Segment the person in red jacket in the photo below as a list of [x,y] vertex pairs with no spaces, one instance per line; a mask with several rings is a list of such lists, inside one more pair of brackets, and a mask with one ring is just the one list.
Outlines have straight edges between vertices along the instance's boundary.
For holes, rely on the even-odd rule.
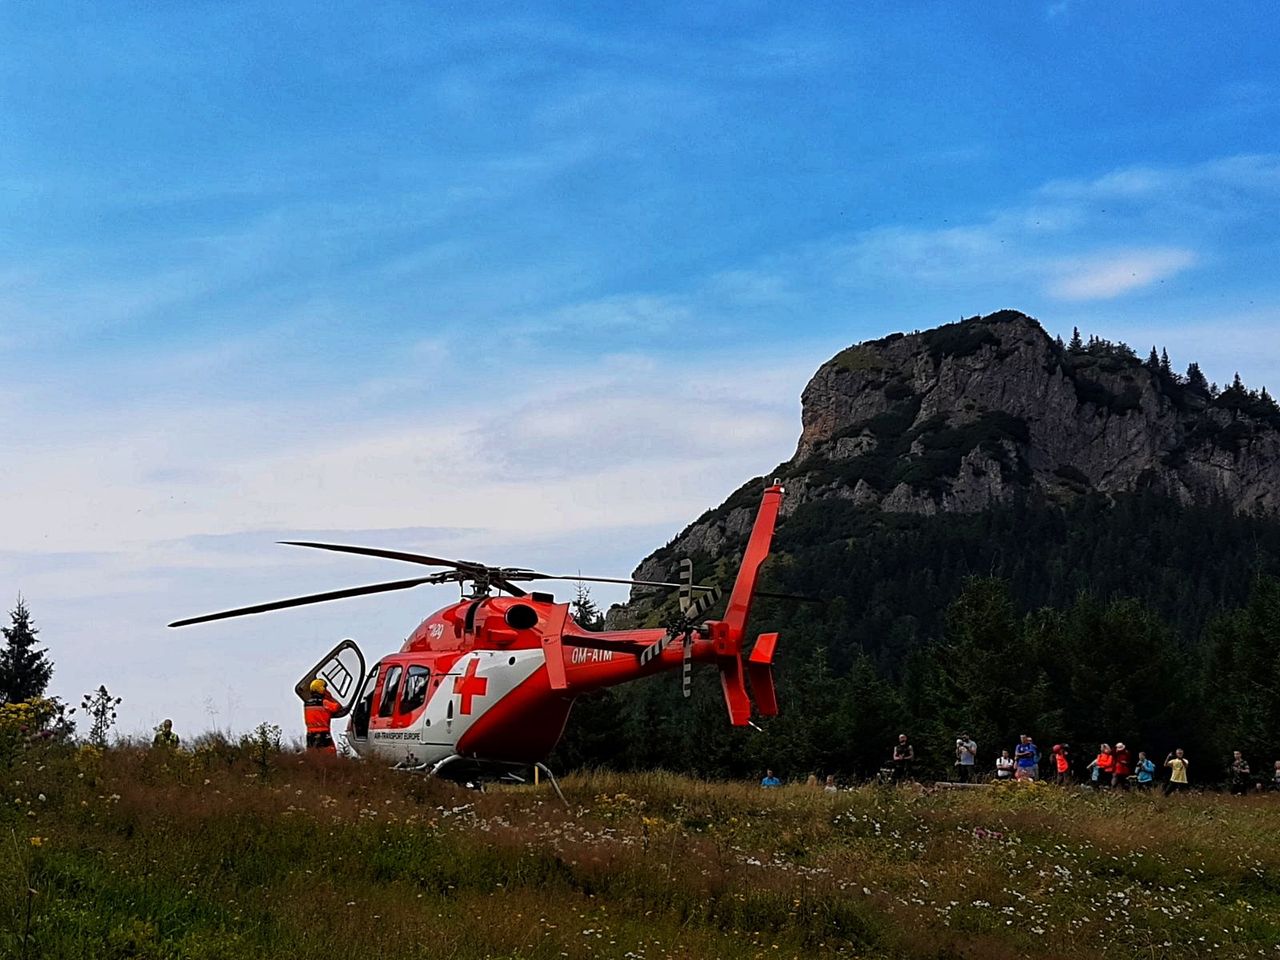
[[1058,785],[1067,785],[1071,780],[1069,746],[1065,744],[1054,744],[1051,752],[1054,763],[1055,781]]
[[1113,752],[1112,786],[1127,789],[1129,785],[1129,778],[1133,773],[1133,763],[1130,751],[1123,742],[1117,742]]
[[1100,745],[1098,756],[1085,768],[1091,771],[1091,779],[1094,786],[1109,786],[1114,764],[1112,749],[1109,744],[1104,743]]
[[341,710],[341,705],[328,694],[326,681],[318,678],[311,682],[309,688],[311,695],[304,703],[304,719],[306,730],[306,745],[309,750],[320,750],[332,753],[337,753],[330,730],[330,724],[333,716]]

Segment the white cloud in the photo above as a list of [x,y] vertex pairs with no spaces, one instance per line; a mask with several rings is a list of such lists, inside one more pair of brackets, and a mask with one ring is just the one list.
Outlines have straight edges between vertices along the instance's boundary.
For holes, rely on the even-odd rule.
[[[381,387],[350,382],[331,404],[312,405],[296,397],[264,397],[235,404],[200,402],[160,409],[143,401],[97,409],[47,409],[10,397],[24,426],[0,476],[0,502],[24,506],[8,512],[0,576],[27,595],[58,665],[53,691],[70,699],[101,682],[125,698],[121,723],[133,730],[170,715],[188,732],[209,724],[202,701],[210,695],[220,702],[220,720],[243,728],[264,718],[292,725],[295,706],[287,692],[298,674],[339,635],[357,635],[375,657],[396,646],[422,615],[450,600],[449,591],[433,589],[246,620],[179,635],[162,626],[176,616],[405,575],[398,565],[278,547],[272,541],[300,535],[402,547],[496,562],[624,575],[646,553],[741,483],[789,456],[798,430],[798,391],[824,355],[769,355],[740,350],[709,365],[697,358],[619,355],[594,362],[535,363],[537,377],[509,377],[499,389],[455,391],[452,383],[395,417],[342,410],[345,397],[380,392]],[[491,386],[499,382],[482,359],[470,373]],[[172,676],[201,677],[200,685],[173,687]],[[225,701],[237,698],[242,708],[232,719]],[[602,601],[621,597],[601,589]]]
[[835,289],[872,290],[890,288],[913,293],[916,288],[974,294],[1003,303],[1032,301],[1039,295],[1062,301],[1113,299],[1142,290],[1210,261],[1229,262],[1216,253],[1243,243],[1269,243],[1273,224],[1260,218],[1280,199],[1280,156],[1243,155],[1178,166],[1139,165],[1114,170],[1093,178],[1052,181],[1029,193],[1023,202],[994,210],[972,221],[940,226],[885,226],[834,239],[789,257],[773,258],[781,286],[796,288],[798,275],[813,280],[813,264],[820,264]]
[[[375,655],[394,647],[420,616],[449,599],[447,591],[425,590],[226,624],[177,639],[160,625],[175,616],[401,575],[399,568],[275,547],[270,542],[294,531],[500,562],[624,573],[647,552],[741,483],[790,456],[799,426],[797,396],[814,367],[846,343],[877,332],[936,323],[939,290],[973,311],[1050,296],[1070,305],[1132,294],[1218,256],[1216,229],[1257,209],[1272,189],[1273,158],[1232,158],[1187,169],[1135,167],[1089,180],[1051,183],[1015,205],[942,228],[890,226],[820,240],[716,271],[683,287],[564,298],[593,284],[568,274],[553,286],[535,264],[497,276],[465,273],[466,245],[418,248],[361,267],[373,285],[404,289],[414,317],[427,316],[408,281],[434,269],[459,286],[431,298],[493,320],[464,340],[425,320],[401,343],[382,343],[366,366],[340,357],[338,379],[325,378],[308,339],[307,305],[263,303],[269,324],[204,346],[137,343],[110,360],[93,353],[0,385],[0,428],[7,453],[0,502],[23,505],[5,518],[4,581],[27,592],[59,662],[55,690],[70,697],[103,681],[125,696],[126,727],[171,714],[188,730],[204,725],[202,694],[172,687],[171,676],[213,676],[207,685],[218,698],[241,697],[248,721],[290,722],[290,684],[320,649],[346,633],[367,641]],[[122,270],[123,282],[87,285],[138,310],[170,308]],[[208,292],[256,275],[239,260],[212,258]],[[595,329],[636,352],[584,357]],[[274,253],[281,226],[267,219],[261,235],[243,237],[255,253]],[[797,338],[811,324],[839,342],[808,350]],[[313,308],[337,327],[345,321],[342,303],[323,301]],[[1206,195],[1218,208],[1201,218],[1183,215]],[[58,289],[56,302],[82,307],[85,297]],[[161,299],[172,295],[173,278],[157,271]],[[22,301],[31,276],[9,273]],[[217,389],[231,373],[238,388]]]
[[1111,299],[1170,278],[1194,265],[1197,258],[1191,250],[1171,248],[1167,249],[1121,250],[1084,258],[1063,260],[1054,265],[1059,275],[1049,283],[1048,291],[1052,296],[1066,300],[1088,300]]

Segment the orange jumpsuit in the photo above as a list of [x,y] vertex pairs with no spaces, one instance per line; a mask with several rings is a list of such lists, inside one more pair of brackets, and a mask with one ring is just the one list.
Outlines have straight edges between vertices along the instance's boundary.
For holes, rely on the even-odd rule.
[[336,752],[330,729],[331,718],[342,709],[340,704],[327,694],[313,694],[304,703],[304,719],[306,730],[306,744],[308,749],[324,750],[330,752]]

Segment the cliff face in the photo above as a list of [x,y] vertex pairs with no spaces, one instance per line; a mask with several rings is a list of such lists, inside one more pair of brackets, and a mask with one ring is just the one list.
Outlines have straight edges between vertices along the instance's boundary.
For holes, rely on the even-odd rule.
[[[1138,358],[1125,346],[1097,340],[1072,348],[1050,338],[1037,321],[1017,312],[1005,311],[910,335],[897,335],[847,348],[819,368],[803,392],[802,430],[795,456],[775,470],[789,488],[783,516],[806,504],[829,499],[850,500],[871,510],[912,514],[971,513],[1035,492],[1051,500],[1154,489],[1185,503],[1224,499],[1240,511],[1280,512],[1280,411],[1268,396],[1235,385],[1217,394],[1199,377],[1187,379]],[[750,525],[762,484],[753,481],[687,528],[672,544],[645,560],[635,572],[638,578],[670,579],[680,555],[714,559],[737,549]]]

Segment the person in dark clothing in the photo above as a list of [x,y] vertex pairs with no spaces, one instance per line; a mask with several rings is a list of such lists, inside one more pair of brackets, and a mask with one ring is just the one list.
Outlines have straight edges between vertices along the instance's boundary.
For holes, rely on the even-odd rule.
[[1236,795],[1242,795],[1247,792],[1250,779],[1250,768],[1241,751],[1237,750],[1233,752],[1232,762],[1229,768],[1229,780],[1231,792]]
[[905,733],[899,735],[898,741],[893,748],[892,760],[893,764],[895,781],[900,783],[910,779],[915,757],[914,749]]

